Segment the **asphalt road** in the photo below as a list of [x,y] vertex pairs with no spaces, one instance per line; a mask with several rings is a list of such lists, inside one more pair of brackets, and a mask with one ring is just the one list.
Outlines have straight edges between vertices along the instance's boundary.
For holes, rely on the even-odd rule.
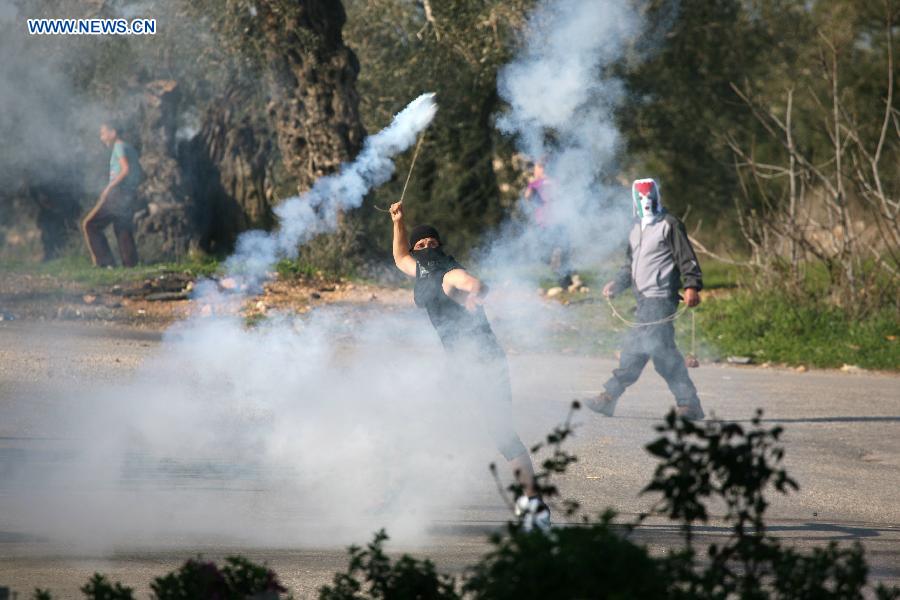
[[[149,542],[140,539],[101,548],[28,531],[3,508],[12,491],[3,485],[3,469],[14,469],[23,458],[58,447],[57,434],[43,430],[39,415],[52,413],[60,397],[47,391],[118,382],[159,351],[160,336],[152,332],[71,325],[0,324],[0,587],[9,586],[26,597],[35,586],[50,588],[58,598],[79,597],[78,587],[96,570],[145,592],[149,581],[198,553],[213,559],[236,553],[268,563],[300,598],[310,595],[346,565],[345,542],[271,545],[205,536]],[[876,580],[900,583],[900,376],[816,371],[801,373],[785,370],[704,365],[692,372],[707,413],[729,420],[748,421],[756,408],[763,408],[765,422],[784,424],[788,470],[801,484],[801,491],[786,498],[774,498],[770,511],[772,531],[804,549],[830,541],[864,543]],[[651,502],[639,494],[655,464],[642,447],[655,436],[653,427],[670,403],[664,383],[649,367],[642,379],[621,399],[616,419],[579,413],[577,433],[569,448],[580,459],[559,483],[565,495],[579,500],[591,512],[612,506],[628,521]],[[538,440],[565,416],[571,399],[599,389],[613,365],[611,361],[572,356],[516,355],[510,357],[518,429],[525,442]],[[390,545],[392,551],[407,550],[434,558],[442,570],[457,572],[487,549],[486,536],[508,518],[488,476],[479,479],[467,503],[433,517],[423,528],[427,534],[418,545]],[[639,540],[656,550],[676,541],[678,532],[671,524],[656,521],[643,528]],[[724,535],[720,521],[712,520],[702,531],[702,540]],[[217,497],[237,492],[216,488]],[[362,531],[358,543],[366,542],[370,532]]]

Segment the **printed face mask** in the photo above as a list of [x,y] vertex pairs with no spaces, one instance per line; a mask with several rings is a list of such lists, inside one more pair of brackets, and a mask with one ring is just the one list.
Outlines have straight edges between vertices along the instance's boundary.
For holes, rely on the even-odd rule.
[[652,217],[658,214],[662,209],[658,185],[653,179],[648,178],[646,179],[639,179],[634,181],[632,187],[633,208],[634,214],[642,219]]

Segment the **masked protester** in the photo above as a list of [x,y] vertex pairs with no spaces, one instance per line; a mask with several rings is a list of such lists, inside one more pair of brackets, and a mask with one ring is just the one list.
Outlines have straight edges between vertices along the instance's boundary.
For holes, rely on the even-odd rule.
[[700,303],[699,292],[702,288],[702,272],[682,222],[662,208],[658,183],[652,179],[640,179],[633,182],[632,197],[635,222],[630,232],[626,260],[613,281],[607,283],[603,290],[604,295],[610,298],[631,286],[637,298],[636,322],[653,324],[632,328],[621,349],[619,366],[604,385],[605,391],[595,397],[585,400],[585,404],[596,412],[612,417],[618,400],[625,390],[638,379],[648,360],[652,359],[656,370],[666,381],[676,400],[678,414],[692,420],[701,420],[705,417],[694,385],[689,377],[685,362],[675,343],[673,321],[668,319],[676,312],[682,281],[684,288],[684,301],[690,308]]
[[393,254],[396,266],[405,274],[415,278],[414,299],[417,306],[425,310],[447,353],[454,378],[462,382],[467,392],[476,398],[499,450],[509,462],[525,493],[516,503],[516,511],[526,529],[548,530],[550,526],[550,511],[541,498],[535,484],[533,466],[528,451],[513,428],[511,393],[506,357],[493,332],[481,305],[489,288],[470,274],[451,256],[445,253],[440,235],[435,228],[425,225],[416,226],[407,237],[401,202],[389,207],[393,225]]

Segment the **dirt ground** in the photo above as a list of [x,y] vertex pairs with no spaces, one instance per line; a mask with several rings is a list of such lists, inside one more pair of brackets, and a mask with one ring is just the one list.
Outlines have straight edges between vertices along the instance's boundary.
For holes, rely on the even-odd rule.
[[[187,272],[172,271],[115,285],[92,285],[61,279],[53,276],[19,273],[5,273],[0,279],[0,321],[22,320],[39,321],[60,320],[99,324],[123,325],[159,330],[189,316],[193,310],[203,310],[203,305],[191,301],[192,292],[199,281]],[[299,277],[289,280],[277,279],[265,284],[263,293],[241,306],[241,313],[250,320],[263,316],[272,311],[288,311],[302,314],[317,306],[336,303],[359,304],[412,305],[411,293],[407,289],[322,277],[311,278]]]

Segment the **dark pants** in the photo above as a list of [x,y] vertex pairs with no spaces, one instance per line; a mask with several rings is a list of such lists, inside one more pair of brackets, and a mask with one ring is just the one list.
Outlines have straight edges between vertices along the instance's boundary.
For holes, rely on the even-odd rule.
[[91,254],[94,265],[103,267],[108,266],[113,266],[115,262],[108,242],[103,230],[109,225],[113,225],[123,266],[132,267],[138,263],[138,257],[133,235],[133,220],[134,192],[116,187],[111,190],[104,203],[99,203],[89,212],[82,225],[86,243]]
[[451,375],[462,387],[463,392],[477,405],[485,421],[487,429],[501,454],[509,461],[527,453],[527,449],[516,432],[513,423],[511,386],[506,355],[491,333],[489,336],[474,335],[462,341],[457,341],[447,348],[451,359]]
[[[673,321],[660,324],[632,328],[625,341],[620,356],[620,366],[613,371],[613,375],[604,385],[605,389],[615,399],[623,394],[626,388],[636,382],[647,362],[651,359],[657,372],[665,379],[679,406],[685,406],[699,403],[696,389],[689,376],[683,356],[676,347]],[[646,323],[661,320],[673,314],[677,308],[677,303],[668,299],[658,298],[643,298],[638,300],[636,318],[638,323]]]

